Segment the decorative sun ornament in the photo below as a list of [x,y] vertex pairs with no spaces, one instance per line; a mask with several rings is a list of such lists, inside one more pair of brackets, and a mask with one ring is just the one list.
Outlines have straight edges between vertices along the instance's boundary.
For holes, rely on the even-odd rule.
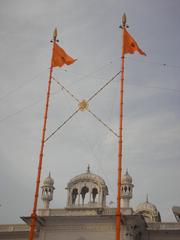
[[88,109],[89,105],[87,101],[83,99],[81,102],[79,102],[78,106],[81,111],[84,111]]

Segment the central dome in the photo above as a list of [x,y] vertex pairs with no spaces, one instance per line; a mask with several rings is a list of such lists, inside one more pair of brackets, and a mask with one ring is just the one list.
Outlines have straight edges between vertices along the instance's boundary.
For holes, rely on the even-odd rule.
[[106,184],[103,178],[98,175],[95,174],[90,172],[90,170],[89,165],[86,172],[76,176],[70,180],[68,184],[67,183],[67,187],[71,187],[71,186],[80,182],[82,183],[83,182],[93,182],[99,185],[106,186]]
[[66,188],[68,191],[67,207],[70,208],[80,208],[84,207],[91,208],[101,208],[106,206],[106,195],[108,195],[108,189],[105,182],[103,178],[95,174],[90,172],[90,168],[89,165],[86,172],[76,176],[69,181]]

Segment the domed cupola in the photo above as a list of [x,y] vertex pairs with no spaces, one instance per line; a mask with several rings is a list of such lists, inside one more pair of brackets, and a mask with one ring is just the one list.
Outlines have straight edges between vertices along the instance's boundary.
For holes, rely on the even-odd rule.
[[147,198],[145,202],[144,203],[140,203],[135,210],[134,213],[135,214],[143,215],[145,219],[146,222],[161,222],[161,219],[160,214],[155,205],[149,202],[148,199],[148,195]]
[[53,196],[53,192],[55,188],[54,187],[54,181],[49,172],[49,176],[45,178],[44,183],[43,181],[43,186],[41,187],[42,189],[41,199],[42,199],[44,204],[44,208],[47,208],[45,209],[49,208],[49,204],[51,200],[52,202]]
[[108,195],[108,189],[104,180],[99,176],[95,174],[90,172],[90,168],[88,165],[87,171],[71,179],[66,188],[67,192],[67,208],[99,208],[106,207],[106,195]]
[[127,169],[125,173],[122,177],[121,180],[121,194],[122,204],[122,208],[129,208],[129,202],[132,197],[132,194],[134,185],[132,183],[132,178],[129,174]]

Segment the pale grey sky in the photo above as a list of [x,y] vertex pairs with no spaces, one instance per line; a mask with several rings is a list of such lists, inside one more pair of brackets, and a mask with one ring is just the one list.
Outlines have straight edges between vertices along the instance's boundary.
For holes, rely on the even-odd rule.
[[[18,0],[14,1],[6,0],[0,0],[0,79],[1,83],[0,96],[0,130],[1,134],[0,147],[1,170],[0,175],[1,186],[0,209],[0,223],[15,223],[21,221],[18,216],[30,215],[33,203],[42,125],[49,66],[51,53],[51,45],[50,40],[54,27],[58,28],[60,44],[70,55],[78,59],[74,65],[55,70],[53,75],[80,99],[87,98],[120,70],[121,42],[121,32],[119,28],[121,21],[122,14],[126,12],[130,32],[147,55],[147,58],[136,54],[126,56],[125,73],[124,118],[123,143],[123,169],[128,168],[135,184],[132,204],[135,208],[138,203],[145,201],[146,194],[149,193],[149,201],[155,204],[160,212],[163,221],[175,221],[170,209],[175,205],[180,205],[180,190],[179,186],[180,172],[180,78],[180,56],[179,52],[180,34],[179,30],[180,14],[180,4],[179,0],[170,1],[166,0],[151,1],[145,0],[100,0],[96,1],[72,0],[53,1],[47,0]],[[66,126],[46,143],[42,174],[42,180],[47,176],[49,171],[54,179],[56,189],[51,207],[57,208],[66,206],[66,183],[74,176],[84,172],[89,162],[92,171],[102,176],[108,185],[110,194],[107,201],[116,201],[117,157],[117,139],[86,112],[77,114]],[[90,107],[94,112],[116,131],[118,131],[119,101],[119,77],[91,102]],[[47,135],[63,122],[76,107],[76,103],[53,82],[47,129]],[[42,206],[41,199],[38,206]]]

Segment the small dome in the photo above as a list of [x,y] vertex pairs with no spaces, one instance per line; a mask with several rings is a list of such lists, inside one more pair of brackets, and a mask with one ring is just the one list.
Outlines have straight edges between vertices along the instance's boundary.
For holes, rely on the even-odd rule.
[[132,178],[129,174],[127,169],[125,173],[122,177],[121,182],[123,184],[131,184],[132,182]]
[[45,179],[43,183],[44,186],[53,186],[54,185],[54,181],[49,172],[49,176],[45,178]]
[[135,210],[135,214],[139,214],[143,215],[146,221],[149,222],[159,222],[161,221],[160,214],[157,209],[156,206],[148,201],[148,196],[147,199],[144,203],[140,203]]
[[147,202],[143,202],[145,203],[141,203],[137,206],[136,211],[137,212],[145,211],[149,211],[156,214],[158,212],[156,206],[154,204]]

